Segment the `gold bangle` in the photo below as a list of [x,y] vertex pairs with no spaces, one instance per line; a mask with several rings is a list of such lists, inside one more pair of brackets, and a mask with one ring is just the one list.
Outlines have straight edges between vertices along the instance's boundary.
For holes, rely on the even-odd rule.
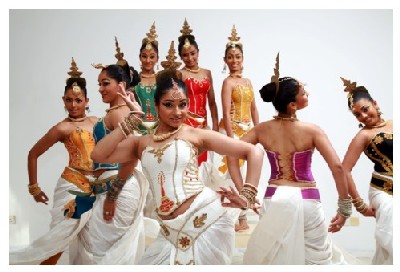
[[28,190],[31,195],[35,197],[35,196],[39,195],[42,191],[40,187],[39,187],[37,183],[29,185],[28,186]]

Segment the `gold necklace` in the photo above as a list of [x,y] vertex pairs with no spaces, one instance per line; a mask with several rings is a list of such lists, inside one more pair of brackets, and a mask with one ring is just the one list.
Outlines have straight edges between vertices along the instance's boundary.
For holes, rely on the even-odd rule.
[[192,73],[196,74],[200,72],[201,68],[200,67],[197,69],[191,69],[185,66],[184,68],[183,66],[183,69]]
[[79,118],[73,118],[69,116],[66,118],[68,119],[72,122],[81,122],[87,119],[87,116],[86,116]]
[[294,122],[294,121],[298,121],[296,114],[291,114],[293,115],[279,113],[278,115],[272,117],[277,120],[289,121]]
[[159,135],[156,135],[157,132],[159,127],[158,126],[154,132],[153,137],[154,142],[158,142],[163,141],[169,138],[173,135],[177,133],[182,127],[184,125],[180,125],[176,130]]
[[229,76],[233,78],[242,78],[242,74],[238,74],[230,73]]
[[108,113],[113,110],[117,109],[123,106],[127,106],[127,104],[118,104],[118,105],[111,107],[108,109],[106,109],[106,113]]
[[381,121],[383,121],[381,123],[373,126],[364,126],[367,128],[379,128],[385,126],[387,124],[387,120],[386,122],[383,118]]
[[155,73],[149,74],[143,74],[141,71],[140,76],[140,77],[145,78],[151,78],[155,77]]

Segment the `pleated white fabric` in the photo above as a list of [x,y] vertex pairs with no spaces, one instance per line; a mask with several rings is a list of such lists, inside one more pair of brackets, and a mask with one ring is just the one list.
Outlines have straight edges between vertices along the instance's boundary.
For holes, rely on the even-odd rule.
[[289,264],[293,265],[316,264],[331,264],[332,256],[332,243],[327,231],[327,226],[324,220],[324,215],[321,202],[314,200],[302,200],[301,189],[298,187],[278,186],[276,191],[271,199],[264,199],[260,220],[249,239],[243,259],[243,264],[269,264],[282,265]]
[[[50,225],[50,230],[45,234],[31,243],[28,247],[11,250],[9,256],[9,264],[37,264],[60,252],[64,252],[85,225],[91,215],[91,211],[84,213],[80,219],[67,219],[65,218],[62,210],[65,204],[76,197],[69,193],[68,190],[81,191],[79,188],[66,180],[60,177],[56,185],[54,192],[54,196],[53,207],[50,212],[52,219]],[[93,177],[87,176],[88,178],[93,180]]]
[[[70,248],[70,262],[73,264],[137,264],[143,255],[145,247],[145,236],[143,216],[143,207],[145,202],[148,189],[148,183],[143,174],[135,170],[132,177],[128,179],[117,199],[117,207],[112,222],[106,223],[103,218],[103,204],[106,197],[105,193],[97,195],[92,211],[92,215],[89,221],[79,234],[76,241]],[[115,171],[106,171],[110,173]]]
[[376,214],[376,227],[375,231],[376,247],[376,251],[372,260],[372,264],[381,265],[386,265],[393,264],[393,197],[385,192],[384,192],[373,187],[369,187],[369,202],[372,207],[375,208]]
[[[214,265],[231,264],[234,246],[234,238],[235,236],[232,219],[223,211],[227,210],[220,205],[219,195],[210,189],[205,187],[201,193],[195,199],[188,210],[183,214],[172,220],[164,220],[163,223],[169,226],[179,225],[183,226],[178,233],[186,235],[197,231],[193,226],[191,218],[197,214],[207,213],[207,217],[206,221],[213,216],[213,213],[222,215],[217,220],[205,228],[204,231],[199,229],[199,233],[191,243],[190,252],[193,252],[194,264],[199,265]],[[185,254],[182,250],[179,254],[177,246],[169,241],[160,233],[155,241],[148,246],[140,264],[160,265],[161,264],[175,264],[180,253]],[[204,203],[210,203],[215,199],[218,205],[213,205],[213,209]]]

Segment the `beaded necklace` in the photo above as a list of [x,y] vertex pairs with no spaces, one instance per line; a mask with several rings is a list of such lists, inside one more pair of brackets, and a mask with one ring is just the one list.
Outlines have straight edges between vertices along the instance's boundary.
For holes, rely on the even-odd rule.
[[183,66],[183,69],[192,73],[196,74],[200,72],[201,68],[200,67],[197,69],[191,69],[185,66],[184,68]]
[[154,132],[153,137],[154,142],[160,142],[165,140],[169,138],[173,135],[177,133],[182,127],[184,125],[180,125],[176,130],[159,135],[156,135],[157,132],[159,127],[158,126]]
[[87,116],[86,116],[79,118],[73,118],[69,116],[66,118],[72,122],[81,122],[87,119]]
[[242,78],[242,74],[240,74],[230,73],[229,76],[233,78]]
[[141,71],[140,76],[142,78],[151,78],[155,77],[155,73],[149,74],[143,74]]
[[294,122],[294,121],[298,121],[296,114],[291,114],[293,115],[279,113],[278,115],[272,117],[277,120],[289,121]]

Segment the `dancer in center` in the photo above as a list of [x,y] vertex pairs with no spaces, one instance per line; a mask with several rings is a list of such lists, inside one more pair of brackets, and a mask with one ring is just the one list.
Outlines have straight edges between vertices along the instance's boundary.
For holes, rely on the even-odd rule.
[[247,170],[246,182],[241,193],[241,199],[247,208],[254,205],[257,187],[261,169],[263,154],[262,150],[250,144],[236,140],[214,131],[190,127],[184,124],[188,109],[188,101],[186,85],[179,77],[179,73],[174,69],[174,59],[170,58],[171,67],[157,75],[157,89],[155,93],[155,106],[159,119],[159,125],[154,134],[137,137],[130,135],[131,131],[140,124],[141,120],[132,113],[120,124],[120,128],[113,131],[98,143],[92,153],[92,159],[105,163],[125,162],[140,158],[144,174],[148,180],[157,205],[157,218],[161,227],[160,233],[156,240],[147,248],[141,264],[216,264],[231,264],[235,237],[233,227],[234,223],[222,205],[220,196],[214,191],[204,186],[203,182],[198,177],[197,155],[204,151],[209,150],[240,159],[247,160]]

